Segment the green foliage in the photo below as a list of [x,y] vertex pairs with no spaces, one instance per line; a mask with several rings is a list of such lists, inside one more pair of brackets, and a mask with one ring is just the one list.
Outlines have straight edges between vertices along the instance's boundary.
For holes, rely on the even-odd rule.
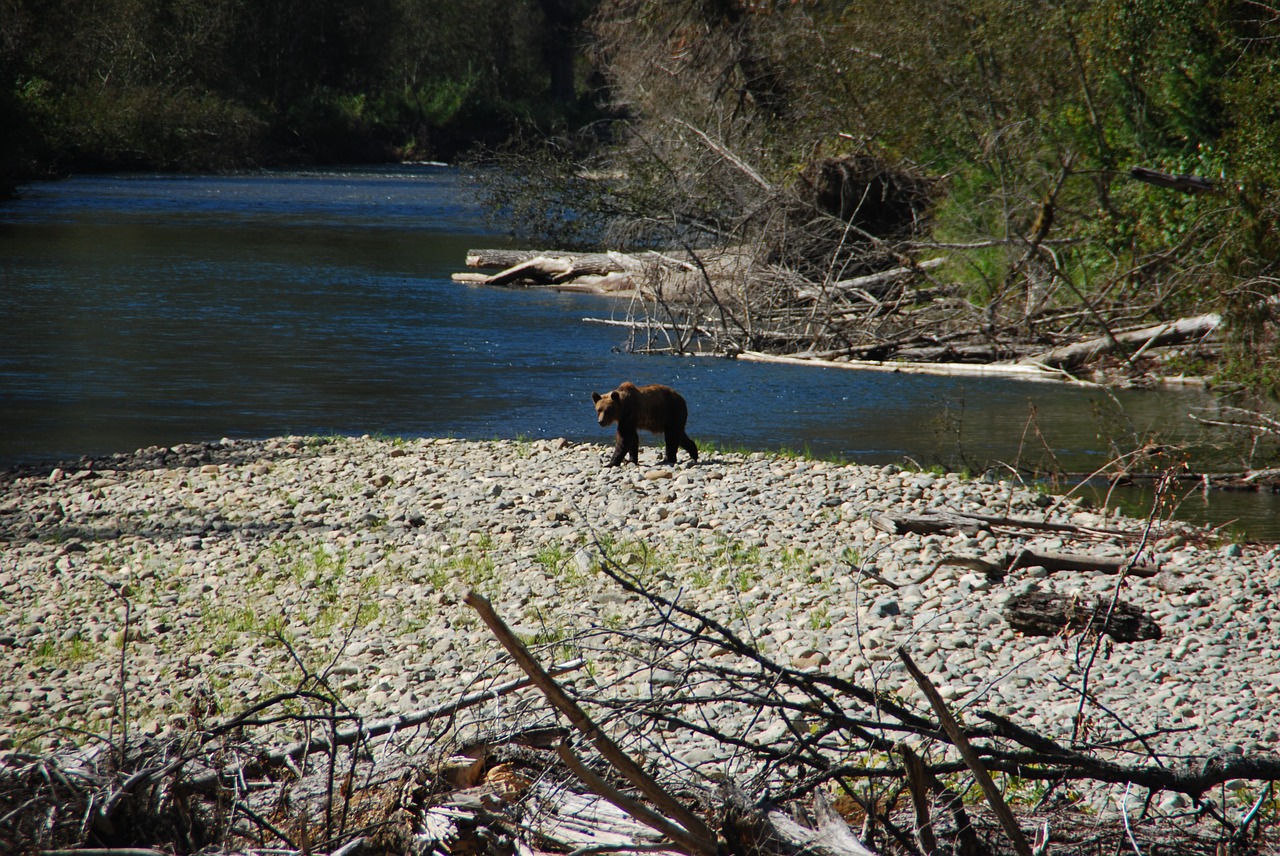
[[44,167],[206,169],[266,161],[359,160],[452,155],[473,140],[498,140],[531,115],[562,121],[581,112],[573,94],[585,89],[585,66],[577,60],[575,32],[595,4],[590,0],[375,0],[357,5],[334,0],[263,0],[172,0],[53,0],[38,4],[0,0],[0,117],[7,131],[0,148],[0,170],[13,175]]

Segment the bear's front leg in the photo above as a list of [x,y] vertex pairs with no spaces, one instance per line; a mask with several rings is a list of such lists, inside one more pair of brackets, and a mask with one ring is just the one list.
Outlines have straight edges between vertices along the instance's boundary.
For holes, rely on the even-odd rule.
[[614,452],[606,467],[612,467],[620,465],[624,460],[628,452],[628,444],[627,439],[620,429],[617,434]]

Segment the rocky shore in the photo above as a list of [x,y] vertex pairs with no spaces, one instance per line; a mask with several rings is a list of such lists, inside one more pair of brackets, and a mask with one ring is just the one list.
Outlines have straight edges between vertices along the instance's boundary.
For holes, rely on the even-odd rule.
[[[679,683],[679,667],[640,669],[620,648],[587,640],[653,620],[652,607],[599,572],[601,550],[644,585],[721,620],[787,666],[828,671],[925,710],[925,702],[894,654],[902,645],[957,709],[991,710],[1058,741],[1071,739],[1089,647],[1078,637],[1032,637],[1014,632],[1001,612],[1009,598],[1032,589],[1112,597],[1117,577],[1023,567],[996,581],[953,559],[997,559],[1016,547],[1124,558],[1138,550],[1159,576],[1120,582],[1120,595],[1160,624],[1161,639],[1106,646],[1090,671],[1086,712],[1093,741],[1140,732],[1163,758],[1275,752],[1280,741],[1280,641],[1271,624],[1280,609],[1280,554],[1273,548],[1219,543],[1185,526],[1104,516],[1009,483],[766,455],[706,451],[698,465],[657,466],[658,449],[642,448],[642,466],[606,469],[607,447],[559,440],[468,442],[449,439],[293,438],[154,449],[4,478],[0,493],[0,749],[50,750],[119,729],[122,691],[134,733],[169,733],[190,727],[194,717],[232,714],[298,683],[304,669],[325,674],[351,710],[371,718],[428,707],[515,673],[484,626],[460,600],[470,589],[482,593],[548,663],[582,653],[591,664],[583,676],[617,696],[643,697]],[[871,525],[875,513],[919,514],[929,510],[966,511],[1063,525],[1029,534],[996,525],[975,534],[891,534]],[[732,763],[731,749],[687,734],[672,752],[680,762],[703,772]],[[726,706],[717,726],[768,741],[768,726]]]

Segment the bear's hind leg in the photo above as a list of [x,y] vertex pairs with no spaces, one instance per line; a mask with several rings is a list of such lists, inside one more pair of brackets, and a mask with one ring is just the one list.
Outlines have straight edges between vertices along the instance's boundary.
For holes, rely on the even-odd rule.
[[[693,462],[697,462],[698,458],[698,451],[694,442],[686,433],[682,432],[679,440],[679,444],[689,455]],[[674,461],[674,449],[669,453]]]

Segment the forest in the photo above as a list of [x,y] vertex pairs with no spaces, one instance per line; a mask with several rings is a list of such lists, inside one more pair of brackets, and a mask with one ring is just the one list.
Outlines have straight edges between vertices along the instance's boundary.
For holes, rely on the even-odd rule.
[[589,99],[579,100],[573,77],[583,21],[592,4],[579,0],[380,0],[357,3],[290,0],[4,0],[0,5],[0,121],[6,129],[0,160],[8,183],[27,175],[103,169],[221,170],[283,164],[373,162],[452,157],[475,144],[497,144],[523,125],[552,129],[578,119]]
[[[0,178],[11,187],[26,177],[101,169],[224,170],[287,164],[442,160],[496,164],[481,190],[494,210],[531,244],[561,249],[716,251],[720,267],[697,264],[706,288],[684,284],[678,312],[657,295],[663,322],[692,329],[714,316],[713,348],[847,358],[1033,359],[1065,344],[1101,337],[1131,380],[1150,373],[1121,335],[1128,330],[1209,318],[1212,333],[1162,357],[1159,374],[1210,375],[1221,388],[1274,392],[1280,384],[1275,318],[1280,257],[1276,224],[1280,210],[1280,8],[1247,0],[967,0],[923,6],[904,0],[377,0],[358,4],[288,0],[5,0],[1,1]],[[905,269],[911,276],[884,284],[864,277]]]

